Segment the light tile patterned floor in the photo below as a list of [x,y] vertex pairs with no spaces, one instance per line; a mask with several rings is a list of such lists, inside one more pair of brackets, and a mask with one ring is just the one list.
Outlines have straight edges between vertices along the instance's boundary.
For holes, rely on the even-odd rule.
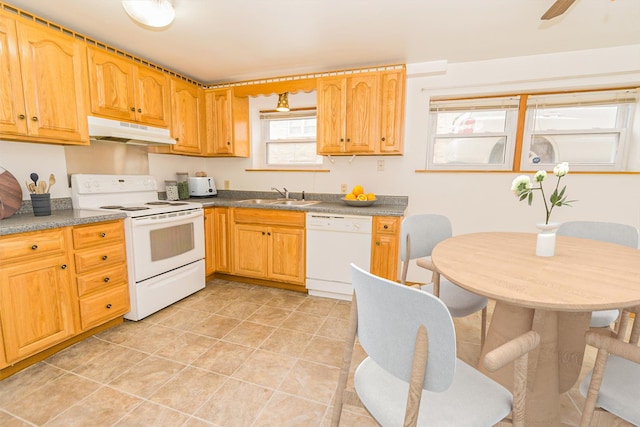
[[[205,289],[139,322],[130,321],[81,342],[19,373],[0,382],[0,426],[226,426],[329,426],[331,404],[336,386],[350,306],[348,302],[307,296],[299,293],[225,281],[210,281]],[[479,315],[456,320],[459,356],[473,365],[479,354]],[[573,390],[562,398],[563,422],[576,426],[583,399]],[[343,426],[375,426],[375,422],[360,408],[345,407],[342,419]],[[588,356],[586,366],[593,363],[593,356]],[[354,358],[362,359],[365,355],[360,352]]]

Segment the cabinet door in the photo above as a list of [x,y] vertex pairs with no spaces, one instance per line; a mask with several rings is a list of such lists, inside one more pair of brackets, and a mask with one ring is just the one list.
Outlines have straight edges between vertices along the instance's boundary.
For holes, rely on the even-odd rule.
[[232,115],[232,94],[231,90],[217,91],[206,93],[207,127],[207,136],[210,146],[210,150],[211,154],[233,154]]
[[26,108],[28,132],[30,136],[60,140],[70,143],[88,143],[87,105],[85,95],[88,84],[86,74],[86,52],[83,44],[70,37],[34,24],[18,22],[17,27]]
[[139,122],[147,124],[166,128],[170,126],[171,122],[171,90],[168,76],[162,72],[142,66],[137,66],[135,76],[135,96],[136,118]]
[[17,42],[17,38],[14,20],[0,16],[0,134],[5,133],[17,135],[25,135],[27,131],[26,111],[25,109]]
[[201,116],[200,111],[202,107],[202,103],[201,90],[196,86],[184,81],[176,79],[171,79],[172,105],[172,134],[178,143],[171,147],[172,151],[178,153],[201,154]]
[[337,77],[335,78],[322,78],[318,79],[317,92],[317,152],[324,155],[340,153],[344,152],[345,146],[344,126],[346,105],[344,96],[346,83],[344,78]]
[[66,256],[43,257],[36,262],[15,263],[3,266],[0,272],[0,314],[6,361],[12,363],[21,360],[66,339],[75,333],[73,314],[74,304],[71,291],[71,268],[67,268],[68,263]]
[[132,62],[100,49],[91,46],[87,47],[90,90],[91,110],[94,114],[122,120],[136,120],[136,107],[134,95],[134,66]]
[[243,276],[261,278],[267,278],[268,270],[267,260],[268,248],[268,244],[267,227],[258,225],[236,224],[234,231],[234,273]]
[[404,110],[405,82],[406,78],[404,69],[384,72],[380,74],[380,118],[378,150],[383,154],[388,153],[402,153],[404,120]]
[[208,276],[215,272],[215,249],[214,244],[216,239],[214,223],[214,208],[204,208],[204,216],[205,248],[205,274]]
[[232,260],[232,247],[231,224],[232,224],[231,213],[232,212],[230,208],[214,208],[214,234],[215,238],[214,243],[215,271],[230,273],[232,270],[231,258]]
[[401,221],[401,217],[376,217],[373,218],[373,226],[371,264],[370,269],[371,273],[394,281],[397,280],[398,268],[399,244],[399,234]]
[[276,280],[304,284],[305,280],[305,245],[304,230],[292,228],[284,228],[274,227],[269,229],[267,233],[269,238],[268,278]]
[[378,79],[377,74],[373,73],[348,78],[346,98],[346,113],[345,152],[350,153],[373,153],[377,142],[378,112],[378,94],[377,85]]

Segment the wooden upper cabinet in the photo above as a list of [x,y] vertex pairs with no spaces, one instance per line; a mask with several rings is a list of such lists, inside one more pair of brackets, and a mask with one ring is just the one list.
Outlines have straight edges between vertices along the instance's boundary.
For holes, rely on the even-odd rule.
[[205,92],[207,154],[214,156],[225,156],[248,157],[250,152],[249,127],[249,102],[247,97],[235,97],[232,89],[217,89]]
[[378,154],[402,154],[402,141],[403,137],[405,72],[404,68],[388,71],[363,73],[354,75],[338,76],[319,78],[317,86],[317,119],[318,133],[317,138],[318,154],[327,155]]
[[6,64],[0,68],[0,88],[2,89],[0,107],[0,134],[8,139],[16,139],[35,142],[49,142],[71,144],[88,144],[87,106],[86,91],[87,82],[85,49],[82,43],[66,35],[34,23],[18,21],[6,15],[0,14],[0,64]]
[[383,154],[401,154],[403,150],[404,113],[406,72],[404,68],[400,70],[385,71],[380,74],[380,106],[379,141],[379,151]]
[[170,124],[170,98],[169,77],[164,73],[136,63],[128,59],[92,46],[87,46],[90,87],[91,112],[96,115],[120,120],[131,121],[167,128]]
[[200,155],[204,154],[202,148],[201,141],[201,137],[204,133],[204,122],[203,118],[204,108],[204,100],[202,89],[190,83],[177,78],[171,78],[172,110],[172,135],[176,140],[176,144],[170,147],[172,152],[180,154],[193,154]]

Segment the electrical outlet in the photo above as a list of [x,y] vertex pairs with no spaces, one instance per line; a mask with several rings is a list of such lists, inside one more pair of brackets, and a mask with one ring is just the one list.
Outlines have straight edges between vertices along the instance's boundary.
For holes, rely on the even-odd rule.
[[226,190],[230,189],[230,180],[224,180],[224,189]]
[[341,185],[340,189],[341,188],[340,192],[344,194],[348,193],[347,192],[347,184],[341,184]]
[[377,163],[377,171],[384,171],[385,165],[385,161],[383,160],[378,160]]

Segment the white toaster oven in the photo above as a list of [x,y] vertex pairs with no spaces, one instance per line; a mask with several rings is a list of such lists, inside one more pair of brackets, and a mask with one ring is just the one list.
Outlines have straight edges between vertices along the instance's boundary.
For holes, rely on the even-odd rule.
[[189,193],[191,197],[200,197],[213,196],[217,194],[215,183],[213,177],[189,177]]

